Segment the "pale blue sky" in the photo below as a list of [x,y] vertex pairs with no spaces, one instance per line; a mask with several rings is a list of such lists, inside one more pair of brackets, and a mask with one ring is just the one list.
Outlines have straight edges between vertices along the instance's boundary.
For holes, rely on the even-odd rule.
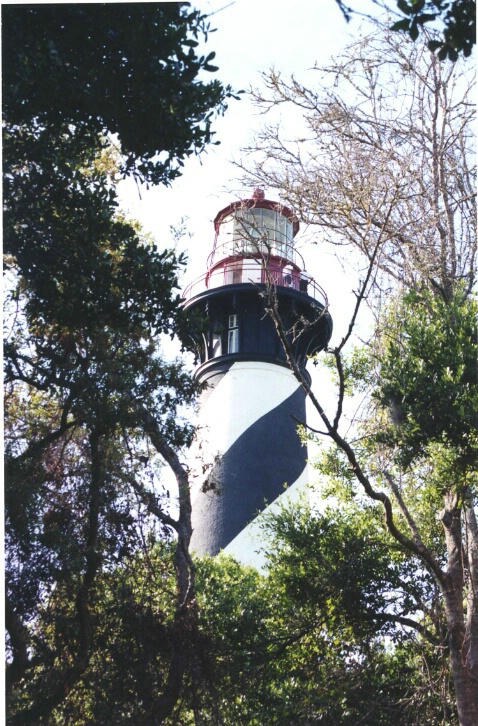
[[[211,26],[218,28],[205,47],[205,52],[216,51],[215,63],[220,69],[216,77],[237,90],[261,85],[261,72],[273,67],[287,76],[293,74],[301,81],[314,80],[310,70],[316,62],[322,66],[357,36],[360,20],[346,23],[334,0],[237,0],[230,4],[225,0],[202,0],[192,5],[211,15]],[[239,102],[232,101],[225,117],[217,120],[215,127],[220,145],[186,162],[183,175],[169,188],[137,189],[131,181],[123,185],[123,201],[133,217],[139,220],[155,236],[160,247],[171,245],[169,226],[177,224],[181,217],[188,217],[188,228],[193,237],[187,241],[187,253],[190,261],[184,279],[184,285],[204,272],[207,257],[212,248],[214,233],[212,222],[218,212],[236,198],[249,196],[253,189],[241,189],[235,180],[236,171],[229,160],[239,157],[241,146],[247,143],[262,121],[245,93]],[[298,240],[308,271],[324,287],[329,298],[331,313],[334,319],[335,337],[343,337],[355,300],[352,290],[357,281],[346,276],[338,263],[320,247],[320,232],[315,233],[319,245],[308,245],[300,242],[301,229]],[[318,369],[310,368],[316,390],[324,393],[324,384]],[[320,426],[316,413],[309,409],[308,418],[312,425]],[[329,395],[325,395],[325,405],[334,405]]]
[[[228,4],[227,0],[202,0],[191,4],[210,16],[211,27],[216,27],[203,51],[216,51],[215,63],[220,69],[214,76],[238,90],[261,85],[261,72],[273,67],[287,76],[293,74],[300,80],[313,82],[314,74],[311,70],[315,63],[324,64],[357,36],[360,22],[357,18],[347,25],[334,0],[237,0]],[[122,185],[122,201],[127,210],[152,233],[161,247],[170,245],[169,225],[176,225],[182,217],[187,217],[192,238],[187,240],[188,267],[184,277],[184,284],[204,273],[206,259],[212,247],[214,236],[212,221],[218,212],[234,199],[250,196],[252,189],[243,188],[235,181],[236,171],[229,160],[240,157],[240,151],[263,121],[254,108],[246,93],[239,101],[231,101],[226,115],[215,122],[216,138],[221,142],[219,146],[212,146],[198,158],[191,158],[186,162],[183,175],[168,188],[139,189],[130,181]],[[301,244],[301,229],[298,240],[308,271],[324,287],[329,298],[337,335],[343,333],[342,326],[347,323],[355,299],[351,293],[353,282],[343,282],[343,272],[336,262],[315,246]]]
[[[273,66],[287,75],[294,73],[301,79],[307,79],[307,72],[316,62],[323,63],[348,42],[351,27],[346,24],[334,0],[237,0],[229,4],[224,0],[202,0],[192,5],[211,15],[211,26],[216,28],[205,48],[205,52],[215,51],[219,72],[213,75],[238,90],[261,84],[260,72]],[[138,191],[132,182],[122,187],[122,201],[133,216],[138,219],[157,237],[160,244],[167,243],[170,224],[176,224],[182,215],[190,218],[190,230],[196,235],[190,246],[191,264],[195,269],[213,241],[213,229],[211,223],[217,212],[231,201],[231,195],[247,196],[251,190],[240,188],[234,180],[235,170],[230,163],[230,159],[239,157],[239,150],[249,139],[261,121],[245,93],[239,101],[232,101],[224,118],[218,119],[215,125],[216,137],[221,143],[216,147],[211,147],[198,158],[187,160],[182,178],[176,180],[170,189],[158,188]],[[359,22],[353,22],[352,29],[357,29]]]

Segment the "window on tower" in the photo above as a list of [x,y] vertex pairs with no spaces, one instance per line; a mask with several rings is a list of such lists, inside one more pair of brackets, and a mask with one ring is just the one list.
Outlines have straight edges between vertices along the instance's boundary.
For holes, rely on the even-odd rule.
[[225,270],[225,275],[224,284],[228,285],[231,284],[239,284],[243,282],[242,276],[243,268],[243,264],[242,260],[240,260],[226,265]]
[[212,357],[214,358],[222,355],[222,342],[221,335],[217,333],[213,333],[212,338],[212,344],[211,349]]
[[279,212],[275,210],[255,208],[250,210],[237,210],[234,219],[234,254],[246,254],[269,253],[292,259],[294,253],[292,245],[293,231],[292,222]]
[[239,334],[238,315],[234,314],[229,316],[228,345],[228,353],[237,353],[239,350]]

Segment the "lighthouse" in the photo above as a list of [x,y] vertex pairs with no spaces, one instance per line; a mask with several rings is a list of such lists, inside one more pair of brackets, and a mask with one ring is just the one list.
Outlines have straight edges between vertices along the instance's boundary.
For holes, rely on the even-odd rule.
[[279,203],[266,199],[262,191],[256,190],[251,198],[233,202],[219,212],[214,221],[215,236],[204,274],[184,290],[185,307],[194,311],[204,323],[196,339],[199,363],[196,374],[203,387],[199,403],[199,416],[193,465],[191,549],[199,554],[215,555],[221,550],[234,554],[243,561],[251,561],[247,552],[259,544],[258,514],[278,500],[285,491],[296,490],[307,483],[307,449],[298,432],[298,424],[306,420],[305,393],[288,365],[286,355],[268,308],[273,297],[295,359],[305,375],[307,358],[325,348],[331,336],[332,324],[324,291],[305,270],[303,260],[293,244],[300,225],[293,211]]

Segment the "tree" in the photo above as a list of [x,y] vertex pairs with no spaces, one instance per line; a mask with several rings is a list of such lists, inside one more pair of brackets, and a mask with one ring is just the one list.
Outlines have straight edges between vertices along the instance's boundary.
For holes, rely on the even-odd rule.
[[5,5],[2,9],[3,44],[3,96],[4,118],[12,125],[36,123],[59,129],[72,125],[95,136],[106,133],[119,136],[123,155],[122,172],[153,183],[168,183],[178,176],[185,157],[201,151],[211,140],[213,115],[225,111],[225,100],[232,92],[216,80],[206,83],[200,78],[203,73],[218,70],[211,63],[215,55],[199,56],[195,53],[203,36],[206,41],[210,29],[205,17],[185,3],[169,3],[24,5]]
[[[474,170],[469,153],[472,111],[469,99],[470,87],[458,64],[440,66],[434,56],[419,46],[407,47],[388,33],[376,33],[356,44],[329,69],[322,69],[323,86],[317,90],[306,89],[293,79],[288,83],[272,72],[265,79],[271,95],[256,94],[257,103],[270,110],[281,104],[292,104],[304,114],[306,132],[295,142],[285,140],[280,126],[265,128],[255,150],[263,155],[248,175],[256,183],[274,187],[303,220],[318,226],[323,241],[355,247],[365,258],[366,266],[349,329],[330,353],[337,376],[337,404],[334,416],[328,415],[296,363],[278,309],[273,285],[267,291],[267,304],[288,357],[289,364],[323,420],[323,435],[337,446],[333,464],[344,487],[360,484],[364,496],[382,507],[388,534],[413,561],[418,574],[423,568],[435,580],[443,605],[459,721],[461,725],[476,724],[478,717],[478,636],[477,569],[478,537],[475,512],[477,455],[476,306],[470,297],[475,277],[476,248]],[[366,382],[374,393],[361,421],[356,420],[354,440],[342,433],[346,391]],[[376,324],[369,345],[350,360],[343,353],[351,338],[359,310],[365,296],[374,308]],[[384,315],[383,288],[395,291],[395,301]],[[435,517],[441,522],[441,530],[436,530]]]
[[[325,512],[314,511],[310,503],[301,502],[269,518],[265,526],[272,537],[270,563],[273,581],[279,582],[297,607],[301,607],[310,623],[320,616],[322,631],[326,633],[332,663],[325,662],[320,684],[335,703],[327,706],[330,722],[359,722],[419,724],[456,723],[453,712],[453,692],[449,687],[446,651],[443,647],[444,614],[433,578],[426,571],[417,572],[413,562],[387,535],[378,512],[367,501],[358,506],[357,498],[345,484],[336,459],[331,453],[319,468],[334,499]],[[333,680],[342,672],[345,678],[338,683]],[[334,673],[326,687],[327,673]]]
[[[476,41],[476,0],[413,0],[409,2],[405,0],[397,0],[393,13],[402,17],[391,26],[392,30],[406,32],[414,42],[421,34],[426,36],[425,25],[437,21],[444,25],[442,37],[428,40],[428,49],[438,52],[438,59],[443,60],[448,59],[455,62],[461,53],[465,57],[470,56]],[[348,6],[341,0],[336,0],[347,22],[352,15],[358,11]],[[390,4],[382,2],[376,2],[378,6],[390,12]]]
[[[74,692],[98,647],[92,608],[96,586],[101,575],[152,539],[175,535],[174,558],[175,587],[172,620],[178,637],[172,643],[154,706],[159,720],[173,711],[192,652],[183,646],[198,623],[194,595],[194,566],[187,550],[191,533],[188,481],[179,453],[191,438],[191,427],[177,412],[194,399],[197,387],[181,361],[165,360],[160,347],[162,336],[178,336],[187,341],[190,328],[177,293],[177,273],[184,260],[168,250],[161,252],[118,214],[114,184],[118,169],[154,183],[172,181],[186,155],[200,151],[210,139],[213,109],[223,110],[226,91],[217,81],[206,85],[196,78],[199,72],[215,70],[206,58],[194,55],[198,37],[208,30],[203,17],[181,4],[137,6],[11,6],[3,8],[5,131],[4,144],[5,246],[9,293],[7,297],[6,384],[6,489],[8,674],[10,723],[49,723],[65,699]],[[170,510],[160,478],[161,461],[170,466],[178,485],[177,513]],[[118,134],[123,155],[114,160],[107,134]]]
[[[373,598],[382,598],[376,586],[385,580],[393,586],[396,576],[381,546],[357,535],[353,541],[343,536],[350,531],[346,522],[335,516],[322,517],[309,527],[307,534],[321,537],[323,557],[306,560],[307,577],[301,578],[292,550],[299,554],[299,540],[289,548],[282,540],[280,555],[275,561],[278,566],[267,577],[224,556],[197,560],[197,594],[200,617],[194,645],[200,658],[190,661],[181,698],[166,724],[247,724],[265,722],[276,724],[355,723],[362,718],[371,726],[389,724],[436,723],[441,707],[434,695],[419,691],[420,666],[405,644],[398,643],[394,653],[382,646],[377,636],[376,625],[366,618]],[[96,650],[76,690],[57,712],[58,722],[92,723],[120,723],[133,719],[136,724],[156,722],[155,697],[167,669],[169,652],[178,636],[174,628],[173,578],[170,554],[164,546],[156,546],[132,557],[98,578],[92,600],[92,611],[101,647]],[[348,619],[330,619],[335,595],[342,601],[351,595],[358,596],[359,607],[348,609]],[[289,540],[306,535],[298,524],[297,513],[289,512],[280,519]],[[315,609],[301,586],[308,584],[320,594]],[[64,607],[61,592],[53,594],[54,607]],[[350,549],[343,549],[343,558],[335,556],[344,541]],[[359,545],[352,565],[346,556]],[[46,635],[48,629],[46,613],[41,614]]]
[[404,42],[378,25],[376,30],[352,46],[328,68],[317,68],[318,87],[309,89],[293,79],[289,82],[273,71],[264,75],[265,91],[258,90],[254,96],[258,105],[272,116],[277,108],[286,105],[302,113],[304,129],[299,139],[286,141],[282,125],[269,124],[258,137],[257,144],[247,149],[248,154],[257,154],[257,163],[246,162],[244,182],[276,188],[305,224],[319,225],[323,242],[353,246],[370,261],[374,256],[378,267],[390,278],[409,287],[420,286],[423,279],[447,296],[455,281],[464,280],[467,294],[472,290],[476,279],[476,173],[473,150],[473,77],[465,63],[441,64],[422,46]]
[[[193,571],[187,549],[190,533],[190,508],[186,474],[177,454],[191,437],[191,427],[178,417],[177,408],[193,399],[197,387],[180,362],[168,362],[160,357],[159,341],[161,333],[178,334],[187,327],[176,288],[178,261],[172,252],[159,253],[147,246],[132,226],[114,217],[114,194],[93,166],[94,190],[86,168],[87,159],[72,160],[61,140],[52,151],[54,170],[48,157],[31,164],[31,174],[12,174],[6,224],[15,277],[11,306],[17,312],[5,348],[8,417],[6,431],[6,522],[8,558],[7,625],[10,637],[9,683],[12,687],[12,723],[42,723],[66,696],[88,664],[94,641],[89,602],[97,574],[142,544],[133,512],[139,507],[143,519],[149,510],[161,526],[177,533],[176,564],[178,581],[176,618],[186,626],[191,610]],[[46,645],[43,635],[35,630],[37,609],[58,587],[69,605],[68,616],[52,610],[57,650]],[[161,500],[155,451],[173,468],[180,488],[179,517],[170,515]],[[165,683],[158,709],[172,709],[181,685],[179,661],[185,658],[178,648],[171,662],[171,683]],[[58,645],[66,628],[70,647],[66,654]],[[24,199],[34,199],[38,189],[38,200],[22,217]],[[63,177],[58,169],[60,158],[68,171]],[[26,217],[29,225],[17,224]]]

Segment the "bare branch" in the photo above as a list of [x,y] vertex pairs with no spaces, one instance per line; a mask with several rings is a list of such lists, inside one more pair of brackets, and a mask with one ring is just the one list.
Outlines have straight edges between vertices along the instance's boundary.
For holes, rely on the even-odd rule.
[[404,501],[399,488],[392,476],[386,469],[383,473],[391,488],[400,509],[413,535],[414,540],[418,545],[423,547],[423,543],[416,524],[409,510]]

